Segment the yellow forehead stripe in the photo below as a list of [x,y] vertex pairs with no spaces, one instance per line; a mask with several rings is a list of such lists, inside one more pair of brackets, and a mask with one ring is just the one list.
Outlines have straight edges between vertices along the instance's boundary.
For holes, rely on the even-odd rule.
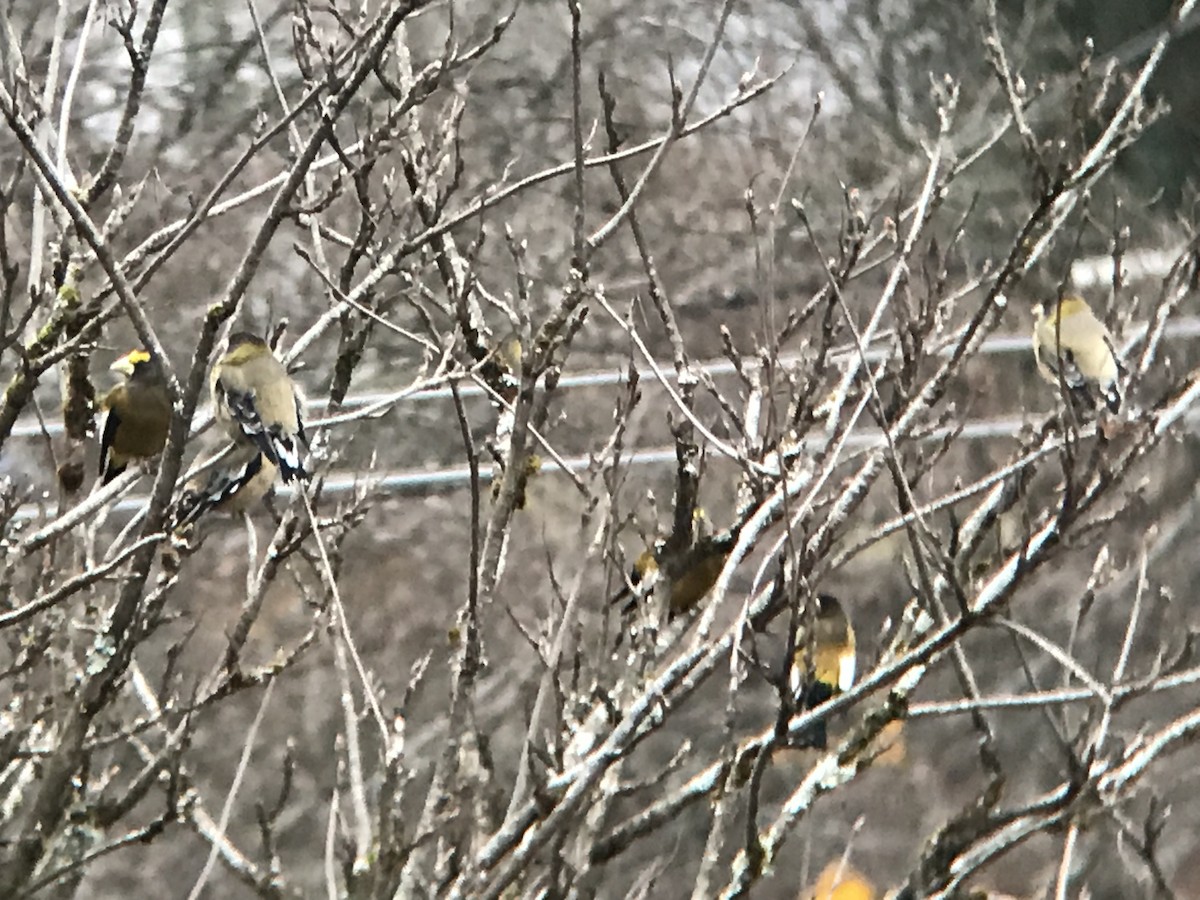
[[151,361],[151,357],[150,353],[142,349],[138,349],[129,352],[126,356],[126,358],[130,363],[134,365]]

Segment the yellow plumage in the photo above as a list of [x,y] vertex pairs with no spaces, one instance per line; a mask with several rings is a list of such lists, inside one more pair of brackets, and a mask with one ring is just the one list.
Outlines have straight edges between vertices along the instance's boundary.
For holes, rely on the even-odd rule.
[[254,335],[243,332],[232,335],[227,353],[216,362],[210,376],[210,389],[216,417],[235,443],[254,447],[282,473],[284,481],[307,477],[302,460],[306,442],[295,386],[282,363],[276,358],[264,340]]
[[[810,638],[802,623],[796,637],[796,650],[791,674],[793,690],[798,691],[810,669],[815,680],[829,686],[833,692],[846,691],[853,685],[856,663],[856,638],[853,628],[841,603],[835,596],[820,593],[815,599],[816,607],[813,625],[813,636]],[[812,664],[809,666],[809,651],[812,647]]]
[[[669,591],[669,616],[674,616],[688,611],[695,607],[713,588],[723,568],[729,552],[728,548],[717,545],[711,539],[698,542],[671,567],[676,573],[671,580]],[[659,566],[654,549],[646,549],[636,560],[630,574],[630,581],[635,585],[659,573]]]
[[104,484],[122,473],[131,461],[151,458],[161,452],[166,442],[172,411],[170,396],[159,360],[148,351],[134,350],[114,362],[110,368],[124,376],[124,380],[105,395],[100,404],[105,413],[100,432],[99,473]]
[[801,895],[804,900],[874,900],[876,893],[874,886],[863,874],[838,859],[826,865],[818,880],[808,892]]
[[175,528],[179,529],[196,521],[210,510],[233,514],[247,511],[261,501],[272,488],[279,469],[254,447],[240,447],[220,466],[190,480],[185,487],[176,505]]
[[[790,671],[790,687],[800,710],[812,709],[853,686],[856,673],[856,639],[854,629],[840,601],[828,593],[814,597],[815,606],[811,634],[805,626],[809,614],[806,609],[796,636],[794,654]],[[825,721],[814,723],[793,741],[795,745],[824,749],[827,743]]]
[[[668,619],[695,608],[715,585],[732,549],[734,536],[730,534],[713,535],[711,524],[702,508],[696,507],[692,513],[693,530],[690,546],[680,547],[674,535],[646,549],[637,557],[628,575],[629,583],[636,586],[659,576],[661,570],[669,580]],[[609,601],[615,603],[630,596],[630,591],[626,586]],[[636,596],[622,610],[627,613],[633,610]],[[639,591],[642,597],[650,591]]]
[[1049,315],[1040,303],[1034,307],[1033,347],[1039,371],[1045,380],[1056,386],[1062,382],[1074,394],[1082,395],[1089,403],[1094,403],[1092,390],[1098,390],[1111,412],[1119,412],[1121,397],[1118,381],[1120,373],[1110,333],[1084,300],[1076,295],[1062,298]]

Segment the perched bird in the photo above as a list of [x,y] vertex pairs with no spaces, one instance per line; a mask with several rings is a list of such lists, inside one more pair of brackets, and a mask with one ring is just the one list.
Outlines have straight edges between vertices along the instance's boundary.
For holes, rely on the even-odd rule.
[[[705,541],[695,545],[668,568],[677,570],[670,582],[668,615],[672,617],[693,609],[713,588],[728,557],[729,549],[715,546],[712,541]],[[655,549],[648,548],[640,554],[630,571],[629,580],[635,587],[659,573],[659,564]],[[626,609],[632,609],[632,598]]]
[[[792,693],[800,710],[812,709],[851,687],[856,675],[856,641],[853,627],[840,601],[830,594],[820,594],[815,597],[816,605],[812,618],[813,628],[811,635],[804,626],[807,615],[801,617],[802,622],[795,639],[795,649],[789,674]],[[794,739],[793,746],[825,749],[827,745],[826,723],[822,721],[813,724]]]
[[278,467],[285,482],[309,477],[303,466],[302,455],[307,446],[296,390],[285,368],[263,339],[248,333],[240,332],[231,336],[227,352],[216,362],[210,376],[210,388],[216,416],[236,443],[255,446],[269,462]]
[[[629,584],[637,588],[657,577],[664,569],[670,579],[668,609],[668,618],[690,611],[703,599],[714,586],[733,547],[734,537],[728,534],[713,535],[703,511],[697,508],[694,514],[695,542],[681,552],[672,552],[668,547],[669,542],[660,540],[653,547],[645,549],[636,559],[628,575]],[[635,593],[627,585],[610,600],[613,604],[628,599],[621,610],[627,614],[632,612],[644,590]]]
[[173,524],[177,531],[190,525],[211,510],[234,514],[246,511],[263,499],[272,488],[279,469],[254,447],[241,447],[224,464],[190,480],[185,487],[176,504]]
[[1094,406],[1093,389],[1098,389],[1109,409],[1114,413],[1119,411],[1122,400],[1118,383],[1119,369],[1111,336],[1105,325],[1095,316],[1087,303],[1079,296],[1068,296],[1059,301],[1053,313],[1049,316],[1041,303],[1034,306],[1033,347],[1038,368],[1044,379],[1057,386],[1062,381],[1072,393]]
[[99,468],[102,483],[106,484],[123,472],[131,460],[147,459],[161,452],[165,444],[172,414],[172,404],[160,360],[150,351],[135,349],[113,362],[110,369],[124,375],[124,380],[109,391],[101,400],[101,407],[105,412],[101,430]]

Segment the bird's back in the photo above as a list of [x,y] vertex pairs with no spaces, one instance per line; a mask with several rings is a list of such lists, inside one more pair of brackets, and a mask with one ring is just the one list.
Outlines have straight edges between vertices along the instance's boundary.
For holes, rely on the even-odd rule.
[[235,353],[227,358],[219,374],[214,370],[213,380],[225,392],[236,394],[245,394],[251,385],[255,385],[255,405],[259,410],[270,409],[272,416],[287,434],[298,431],[298,417],[294,389],[283,365],[270,352],[242,359]]
[[[1118,376],[1118,369],[1112,349],[1111,335],[1104,325],[1086,306],[1074,311],[1064,303],[1061,326],[1056,323],[1056,316],[1048,316],[1037,323],[1039,341],[1042,347],[1041,353],[1052,363],[1056,355],[1069,356],[1079,370],[1086,376],[1106,385],[1115,381]],[[1056,354],[1056,348],[1061,348],[1061,354]]]

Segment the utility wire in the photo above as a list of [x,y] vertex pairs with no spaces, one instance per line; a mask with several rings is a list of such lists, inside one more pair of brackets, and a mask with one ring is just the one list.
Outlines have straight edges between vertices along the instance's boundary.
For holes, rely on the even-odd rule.
[[[422,496],[463,488],[469,484],[471,475],[468,466],[452,466],[433,470],[411,469],[376,475],[369,472],[335,472],[323,477],[323,495],[339,496],[351,493],[365,485],[373,492],[401,496]],[[989,440],[995,438],[1013,438],[1028,420],[1022,417],[1012,416],[971,421],[959,426],[940,427],[921,437],[922,443],[938,443],[955,434],[965,440]],[[622,457],[621,465],[634,466],[673,464],[677,462],[676,447],[669,446],[632,452]],[[563,458],[564,467],[549,459],[543,461],[540,473],[580,472],[586,470],[596,461],[589,454]],[[884,433],[878,429],[864,429],[847,437],[847,448],[866,449],[885,446]],[[137,511],[146,506],[148,498],[144,496],[122,498],[108,507],[111,513],[126,513]],[[13,517],[13,521],[26,521],[46,514],[51,503],[22,505]],[[479,474],[480,483],[489,484],[497,471],[492,467],[480,467]],[[295,487],[279,485],[275,494],[286,499],[294,495]],[[821,441],[801,443],[801,452],[815,448]],[[1200,417],[1198,410],[1187,417],[1189,421]]]
[[[558,390],[621,385],[628,380],[626,369],[617,368],[565,375],[559,380]],[[1032,343],[1028,334],[992,336],[982,343],[979,353],[987,355],[1029,352]],[[1168,324],[1164,333],[1164,338],[1188,338],[1200,336],[1200,317],[1179,317]],[[396,395],[396,391],[386,392],[367,392],[348,396],[341,406],[346,412],[386,401]],[[692,365],[692,370],[716,377],[734,374],[737,368],[727,359],[713,359]],[[451,387],[439,387],[415,392],[404,398],[404,403],[451,400],[454,394]],[[42,427],[37,422],[16,423],[11,436],[25,439],[43,436]],[[480,398],[488,395],[478,385],[467,383],[458,387],[462,398]],[[866,350],[866,362],[879,362],[893,351],[889,348],[877,347]],[[799,353],[780,356],[779,363],[782,367],[797,366],[806,358]],[[658,377],[653,368],[638,368],[638,377],[643,384],[654,384]],[[1126,342],[1132,343],[1145,335],[1147,325],[1140,324],[1129,329]],[[305,404],[308,411],[322,410],[327,402],[321,399],[308,399]],[[61,423],[48,422],[45,430],[53,437],[63,431]],[[663,364],[658,370],[671,378],[675,378],[673,365]],[[846,349],[834,354],[834,362],[840,357],[847,357],[857,351]],[[939,351],[939,355],[948,356],[953,350],[949,346]]]
[[[334,496],[351,493],[367,482],[376,493],[404,496],[422,495],[461,488],[470,481],[470,469],[464,465],[431,470],[412,469],[376,476],[366,473],[332,473],[324,478],[324,494]],[[973,421],[937,429],[921,439],[926,442],[939,442],[954,434],[968,441],[1014,436],[1027,420],[1013,415]],[[558,386],[566,389],[623,384],[627,378],[624,370],[604,370],[562,377]],[[980,353],[999,354],[1029,351],[1030,338],[1024,335],[1005,335],[989,338],[981,345]],[[636,451],[623,456],[623,464],[631,466],[653,465],[676,461],[676,449],[672,446]],[[1200,336],[1200,317],[1181,317],[1172,321],[1163,332],[1166,339]],[[548,472],[581,472],[595,463],[591,454],[564,458],[563,465],[547,459],[541,469]],[[847,446],[854,449],[882,446],[885,439],[880,429],[859,430],[847,438]],[[13,516],[13,521],[25,521],[46,516],[51,503],[24,503]],[[392,393],[363,393],[347,399],[343,406],[348,409],[366,407],[396,395]],[[729,360],[712,360],[692,367],[716,377],[737,371]],[[125,513],[143,509],[148,499],[141,496],[124,498],[111,505],[110,512]],[[448,399],[453,396],[451,388],[436,388],[410,394],[405,401]],[[1144,336],[1148,326],[1141,324],[1130,329],[1125,344],[1126,351]],[[466,384],[460,387],[462,397],[485,397],[485,392],[476,385]],[[868,362],[885,358],[891,351],[882,347],[866,351]],[[25,437],[42,434],[40,426],[34,426],[26,433],[18,425],[12,434]],[[652,369],[639,370],[639,377],[655,384],[657,376]],[[486,484],[492,480],[494,469],[480,468],[479,479]],[[783,366],[799,363],[804,358],[794,354],[780,358]],[[295,489],[281,486],[276,493],[288,498]],[[1184,417],[1189,423],[1200,419],[1199,410]],[[308,408],[322,407],[323,401],[308,401]],[[948,346],[939,352],[943,355],[953,352]],[[47,430],[55,434],[55,426],[48,423]],[[663,367],[660,371],[673,372],[673,367]]]

